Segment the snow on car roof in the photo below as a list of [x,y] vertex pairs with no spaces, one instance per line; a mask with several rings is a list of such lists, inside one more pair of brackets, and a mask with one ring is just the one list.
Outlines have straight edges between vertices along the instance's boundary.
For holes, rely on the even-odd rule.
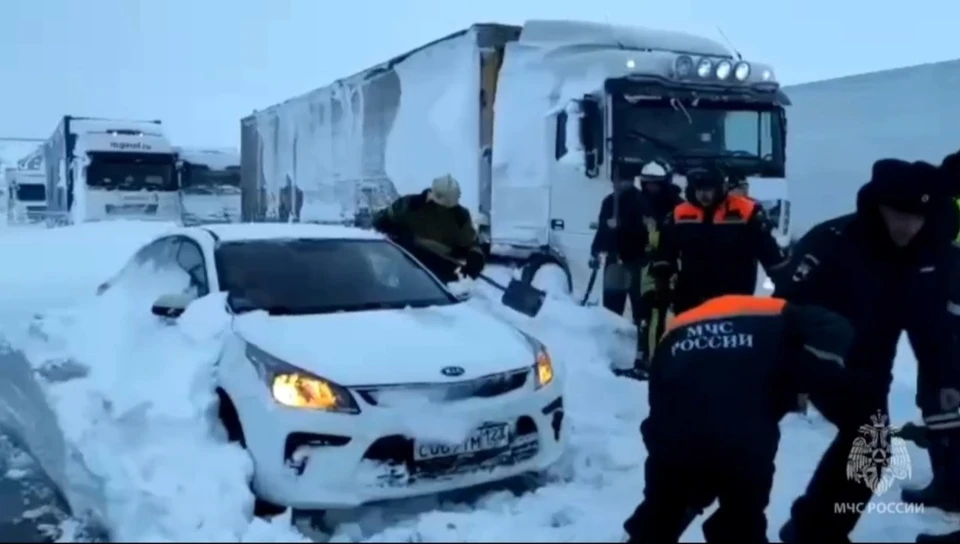
[[262,240],[292,238],[341,239],[383,239],[383,236],[373,231],[338,225],[328,225],[293,223],[239,223],[235,224],[213,224],[202,227],[212,232],[222,241]]

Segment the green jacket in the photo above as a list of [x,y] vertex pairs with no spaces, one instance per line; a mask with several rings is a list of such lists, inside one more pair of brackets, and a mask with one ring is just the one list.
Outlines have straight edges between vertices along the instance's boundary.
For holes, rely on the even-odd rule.
[[402,196],[396,200],[389,206],[377,212],[373,220],[373,226],[379,231],[389,235],[410,234],[435,249],[439,249],[436,244],[446,248],[443,252],[455,257],[461,257],[468,251],[480,251],[479,240],[469,211],[460,205],[448,209],[431,201],[427,197],[429,190],[422,193]]

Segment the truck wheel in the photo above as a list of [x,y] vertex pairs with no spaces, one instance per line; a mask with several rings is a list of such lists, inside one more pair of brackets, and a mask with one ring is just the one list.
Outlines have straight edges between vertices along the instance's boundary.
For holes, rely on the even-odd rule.
[[[217,392],[218,400],[218,416],[225,429],[228,442],[237,443],[246,450],[245,437],[236,407],[226,392],[218,388]],[[274,504],[258,497],[251,485],[251,491],[255,496],[254,516],[264,518],[276,516],[286,511],[286,507]]]
[[521,274],[521,280],[547,292],[568,294],[572,294],[572,278],[567,267],[552,255],[540,253],[531,256],[523,267]]

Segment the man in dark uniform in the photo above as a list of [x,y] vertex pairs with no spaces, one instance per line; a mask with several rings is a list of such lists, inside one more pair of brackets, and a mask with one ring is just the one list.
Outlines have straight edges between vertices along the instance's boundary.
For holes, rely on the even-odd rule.
[[649,384],[649,415],[640,427],[648,454],[645,466],[644,499],[624,525],[630,543],[676,543],[691,521],[716,499],[720,508],[702,525],[706,542],[767,542],[765,509],[768,503],[775,470],[774,462],[780,439],[779,420],[794,408],[798,395],[808,393],[816,407],[835,424],[847,415],[847,403],[854,392],[854,381],[841,364],[852,335],[847,321],[833,313],[816,307],[791,304],[779,299],[738,295],[716,297],[673,318],[654,355]]
[[[953,241],[957,228],[956,208],[942,196],[938,170],[930,164],[884,159],[874,163],[871,180],[858,191],[856,213],[826,221],[812,228],[796,245],[790,276],[776,283],[775,295],[791,302],[823,306],[847,318],[854,328],[854,342],[847,358],[847,367],[856,373],[862,393],[858,413],[878,413],[885,420],[894,359],[900,334],[905,329],[926,384],[936,391],[919,391],[925,414],[957,409],[960,399],[956,387],[958,380],[951,338],[954,328],[948,308],[951,278],[958,273],[952,263]],[[825,453],[805,493],[793,504],[791,520],[779,531],[783,542],[807,542],[815,540],[845,542],[856,524],[863,509],[846,508],[841,512],[834,511],[837,504],[852,505],[868,503],[874,491],[864,483],[847,479],[848,461],[859,426],[870,422],[847,417]],[[873,468],[883,470],[883,463]]]
[[[960,433],[937,432],[932,434],[927,449],[931,463],[932,479],[926,487],[918,489],[904,489],[901,496],[905,502],[924,505],[952,512],[960,512]],[[960,208],[960,152],[946,156],[940,167],[946,193],[956,207]],[[918,405],[922,411],[924,406],[937,405],[932,401],[921,398],[925,395],[935,395],[937,390],[936,384],[928,383],[927,373],[920,371],[918,375]],[[943,414],[932,413],[928,409],[924,414],[925,423],[932,424],[944,417]],[[958,340],[957,336],[960,331],[960,318],[954,324],[954,343]],[[955,244],[960,244],[960,225],[958,225],[958,233],[955,239]]]
[[[400,197],[386,208],[376,213],[373,219],[373,225],[376,230],[387,235],[412,254],[433,272],[441,281],[448,283],[458,281],[457,268],[469,277],[476,278],[483,270],[485,259],[469,210],[459,204],[460,194],[459,184],[451,175],[444,175],[433,180],[431,189],[415,194]],[[464,262],[462,266],[457,265],[459,261]]]
[[627,371],[631,376],[636,372],[645,357],[640,332],[646,313],[642,292],[642,274],[647,262],[646,250],[649,234],[644,219],[647,213],[645,200],[639,188],[635,186],[632,179],[615,178],[614,189],[602,202],[598,220],[598,227],[591,245],[590,268],[596,270],[600,264],[600,255],[605,254],[603,277],[603,307],[618,315],[622,315],[629,298],[632,320],[638,328],[638,339],[635,360],[635,368]]
[[[788,261],[771,233],[762,206],[748,198],[726,195],[725,178],[718,170],[698,168],[687,172],[687,201],[676,206],[661,228],[659,243],[651,270],[656,285],[657,299],[669,301],[675,314],[683,312],[711,298],[725,294],[753,294],[756,286],[756,270],[759,262],[775,282],[779,272],[786,268]],[[675,274],[676,282],[671,294],[670,281]]]

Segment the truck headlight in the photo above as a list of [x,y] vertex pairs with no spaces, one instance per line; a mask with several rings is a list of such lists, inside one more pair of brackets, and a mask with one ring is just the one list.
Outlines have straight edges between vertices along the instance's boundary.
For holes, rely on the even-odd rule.
[[713,63],[711,59],[707,58],[704,58],[699,61],[697,68],[697,73],[699,77],[703,78],[707,78],[712,75],[713,67]]
[[554,378],[554,370],[550,356],[545,349],[541,348],[538,352],[536,356],[535,372],[536,378],[536,388],[541,388],[551,383]]
[[692,58],[686,55],[682,55],[677,58],[675,62],[675,73],[677,78],[685,78],[690,76],[694,70],[694,63]]
[[716,75],[718,79],[723,80],[728,79],[733,71],[733,65],[729,61],[723,60],[717,64],[716,71]]
[[274,400],[281,405],[294,408],[349,414],[358,414],[361,410],[349,390],[331,381],[298,368],[264,351],[253,344],[246,343],[246,355],[268,387]]
[[736,66],[734,70],[734,76],[736,80],[742,82],[747,80],[751,72],[751,68],[749,64],[745,62],[739,62]]

